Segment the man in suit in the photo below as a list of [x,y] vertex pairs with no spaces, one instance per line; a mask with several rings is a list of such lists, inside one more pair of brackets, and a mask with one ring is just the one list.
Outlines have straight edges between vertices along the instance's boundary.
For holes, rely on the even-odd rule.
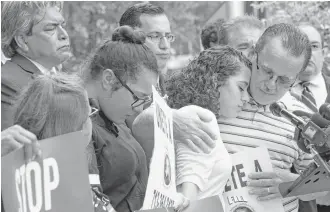
[[317,112],[319,107],[325,102],[328,94],[328,86],[327,88],[325,77],[322,73],[322,69],[324,62],[325,57],[327,53],[325,47],[323,34],[314,26],[310,23],[304,23],[299,24],[299,29],[307,35],[309,39],[312,49],[312,55],[308,65],[305,70],[300,74],[299,78],[295,84],[290,91],[291,95],[306,106],[311,112]]
[[71,54],[69,39],[67,32],[64,28],[65,22],[61,12],[63,6],[63,2],[32,2],[24,1],[14,2],[2,2],[1,16],[2,50],[5,56],[12,59],[2,65],[1,82],[1,111],[2,115],[1,122],[2,122],[1,129],[3,130],[13,125],[13,103],[22,89],[36,76],[40,74],[48,74],[56,72],[53,67],[57,66],[69,58]]

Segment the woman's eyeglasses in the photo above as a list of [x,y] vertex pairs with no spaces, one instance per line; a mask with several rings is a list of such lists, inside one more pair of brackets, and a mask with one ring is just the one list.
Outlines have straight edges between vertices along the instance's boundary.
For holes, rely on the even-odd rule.
[[100,110],[94,107],[91,107],[91,111],[89,115],[90,118],[96,117],[95,116],[99,111]]
[[143,98],[139,98],[127,85],[123,82],[122,81],[119,77],[116,76],[118,80],[122,85],[124,87],[132,94],[134,101],[131,105],[132,108],[135,108],[148,103],[152,101],[153,100],[152,95],[152,94]]

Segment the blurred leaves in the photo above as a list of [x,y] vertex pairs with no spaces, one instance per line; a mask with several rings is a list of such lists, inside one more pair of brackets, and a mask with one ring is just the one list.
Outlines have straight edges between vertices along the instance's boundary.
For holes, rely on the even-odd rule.
[[330,25],[330,1],[310,1],[288,2],[283,1],[279,2],[270,1],[266,2],[260,2],[253,4],[253,7],[260,10],[266,8],[267,12],[270,16],[267,21],[269,25],[283,21],[296,23],[309,21],[314,24],[316,28],[322,29],[325,35],[326,39],[329,45],[330,39],[330,33],[329,29]]

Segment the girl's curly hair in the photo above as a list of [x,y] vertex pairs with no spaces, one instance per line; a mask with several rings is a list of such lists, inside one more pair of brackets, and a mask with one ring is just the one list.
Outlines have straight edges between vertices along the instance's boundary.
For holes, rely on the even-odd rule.
[[198,57],[192,60],[186,68],[184,68],[180,74],[172,76],[167,82],[168,103],[170,107],[179,109],[184,106],[191,105],[196,105],[211,110],[218,118],[220,109],[219,102],[220,93],[219,91],[219,87],[225,84],[229,77],[238,75],[241,71],[241,66],[245,66],[252,70],[252,63],[240,52],[228,46],[216,46],[201,52]]

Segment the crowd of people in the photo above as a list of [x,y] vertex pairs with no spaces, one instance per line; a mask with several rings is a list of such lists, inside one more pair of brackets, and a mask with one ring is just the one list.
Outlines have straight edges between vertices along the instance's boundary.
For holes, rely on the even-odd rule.
[[91,176],[97,176],[98,180],[90,182],[94,198],[101,198],[105,207],[94,210],[101,211],[133,212],[142,208],[148,181],[149,167],[154,145],[152,87],[153,85],[173,110],[173,132],[175,144],[178,198],[174,207],[181,212],[191,201],[222,194],[231,172],[231,161],[230,154],[256,147],[267,147],[274,171],[249,174],[250,194],[257,196],[260,201],[267,201],[277,198],[282,199],[285,212],[317,212],[328,211],[330,206],[329,194],[319,193],[283,199],[278,189],[279,183],[293,181],[312,161],[312,156],[301,150],[294,139],[294,126],[283,118],[274,116],[269,109],[270,104],[280,100],[292,111],[299,109],[310,113],[317,112],[319,107],[329,99],[327,78],[321,72],[327,49],[321,32],[309,23],[288,24],[282,23],[266,26],[254,16],[243,16],[228,20],[218,20],[203,27],[201,38],[204,50],[179,73],[168,78],[166,73],[171,44],[175,39],[175,32],[171,32],[171,25],[166,13],[161,7],[148,3],[138,3],[128,8],[121,17],[118,28],[90,54],[79,73],[67,74],[61,68],[61,64],[71,56],[69,36],[65,29],[65,21],[62,15],[63,2],[2,2],[1,27],[2,51],[10,60],[1,66],[1,157],[23,146],[26,152],[26,161],[41,155],[39,140],[81,130],[90,142],[86,144],[86,161]]

